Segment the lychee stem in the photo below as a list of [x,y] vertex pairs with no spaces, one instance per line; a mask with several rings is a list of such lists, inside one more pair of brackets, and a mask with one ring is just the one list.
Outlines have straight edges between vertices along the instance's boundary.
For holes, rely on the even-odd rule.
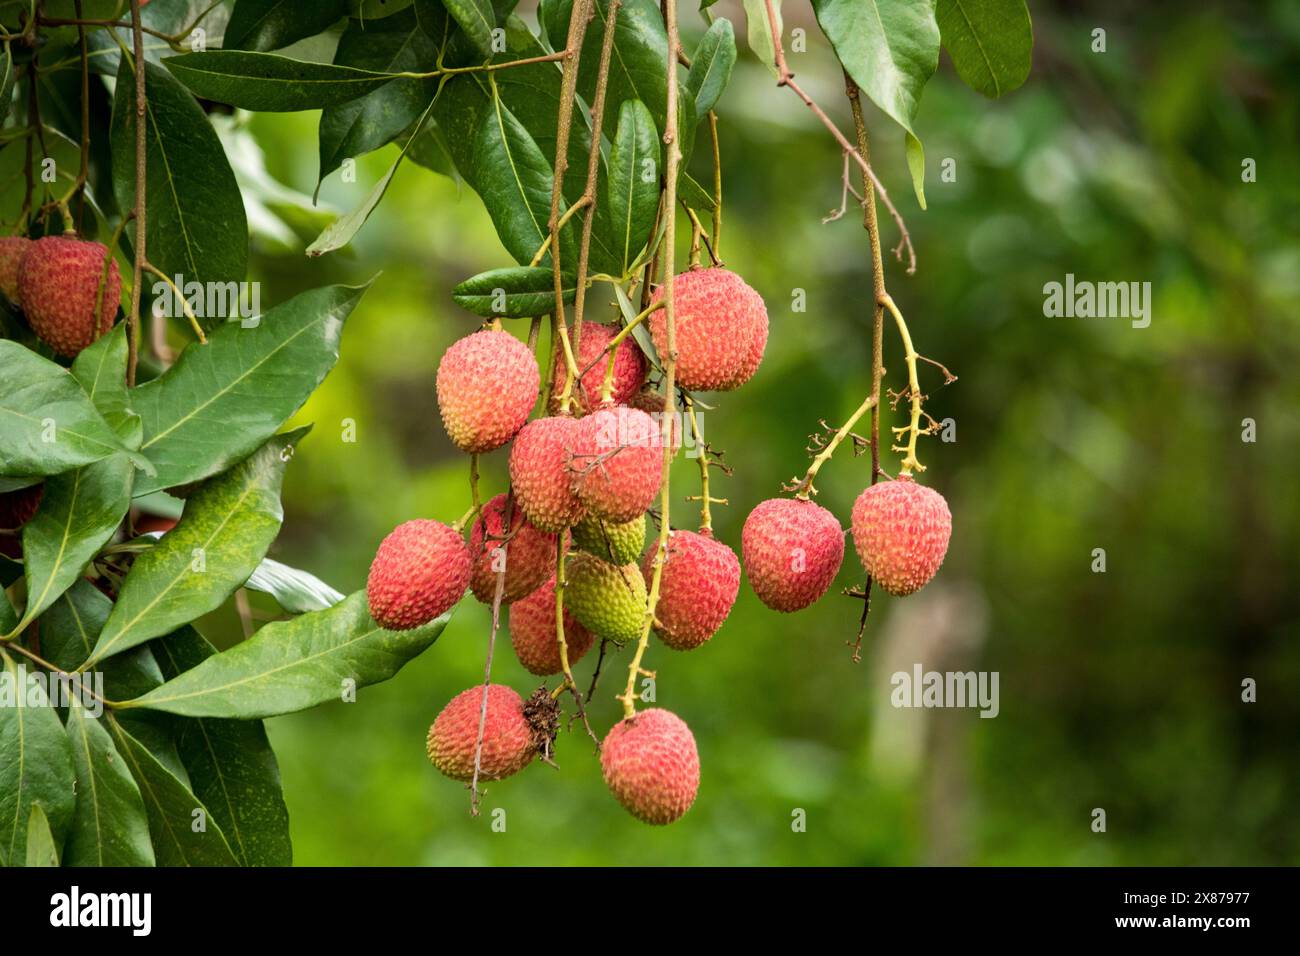
[[917,368],[917,356],[906,322],[891,296],[886,293],[880,299],[880,303],[888,309],[894,318],[905,349],[904,356],[908,371],[911,406],[911,417],[909,426],[905,429],[897,429],[898,433],[907,432],[908,441],[905,447],[893,449],[906,452],[899,472],[900,476],[909,475],[914,471],[919,472],[926,470],[916,457],[917,440],[921,431],[920,424],[923,413],[923,396],[920,390]]
[[207,345],[207,340],[201,325],[183,293],[176,285],[174,281],[150,262],[145,261],[142,268],[160,279],[169,286],[189,321],[200,345]]
[[708,453],[703,442],[693,401],[687,398],[685,405],[698,451],[698,458],[701,480],[701,493],[700,497],[701,507],[700,533],[711,533],[711,503],[720,500],[711,498],[709,481],[710,479]]
[[802,500],[808,500],[810,496],[817,494],[813,482],[820,469],[833,455],[836,449],[851,432],[853,428],[865,413],[877,405],[877,395],[868,395],[861,405],[857,408],[820,452],[813,460],[803,478],[794,486],[796,497]]
[[613,336],[599,355],[594,358],[587,368],[583,369],[580,376],[584,376],[607,354],[607,363],[600,394],[600,404],[604,405],[612,401],[614,374],[618,346],[632,333],[634,328],[644,322],[650,314],[659,308],[659,302],[652,306],[648,306],[631,321]]

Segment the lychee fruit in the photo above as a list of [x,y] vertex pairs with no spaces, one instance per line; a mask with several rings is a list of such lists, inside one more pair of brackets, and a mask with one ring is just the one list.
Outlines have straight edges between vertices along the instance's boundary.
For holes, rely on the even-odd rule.
[[[60,355],[73,358],[112,327],[120,304],[121,282],[118,267],[103,244],[64,236],[47,236],[33,242],[21,260],[18,275],[18,296],[30,325],[38,337]],[[106,258],[109,272],[104,276]]]
[[537,399],[541,377],[536,361],[527,346],[508,332],[487,328],[459,340],[444,353],[437,370],[436,391],[444,426],[454,445],[468,453],[488,452],[506,444],[526,422]]
[[[664,413],[664,394],[646,386],[638,392],[626,403],[631,407],[639,409],[650,415],[657,432],[662,436],[662,425]],[[687,413],[678,406],[673,412],[672,437],[674,456],[682,446],[683,423]],[[659,446],[662,447],[662,437]]]
[[9,237],[0,237],[0,290],[14,305],[21,306],[18,284],[19,267],[23,258],[32,245],[32,241],[23,236],[11,236]]
[[[559,651],[556,623],[556,610],[555,579],[553,575],[544,585],[512,605],[509,612],[509,629],[512,645],[519,661],[530,672],[539,676],[547,676],[561,673],[563,669]],[[566,605],[564,613],[566,647],[569,662],[572,666],[589,651],[596,637],[578,622]]]
[[[535,750],[532,729],[524,713],[524,702],[518,693],[508,686],[493,684],[487,686],[487,709],[480,760],[480,779],[500,780],[521,770],[532,760]],[[455,780],[471,780],[474,772],[475,756],[485,687],[479,684],[462,692],[452,699],[436,718],[430,728],[427,740],[427,752],[430,760],[441,773]]]
[[[581,389],[575,383],[571,394],[579,411],[586,413],[598,407],[609,355],[602,355],[612,339],[620,330],[617,326],[585,321],[581,327],[575,359],[579,372],[587,371],[581,377]],[[635,394],[645,380],[648,368],[645,357],[630,335],[615,348],[615,361],[612,388],[612,402],[622,404]],[[550,403],[552,415],[560,410],[560,398],[567,374],[566,362],[558,350],[554,362],[554,372]]]
[[[677,650],[689,650],[700,646],[715,634],[728,616],[738,594],[741,570],[739,561],[730,547],[714,538],[709,531],[695,532],[680,530],[670,533],[661,574],[659,595],[655,610],[656,631],[667,646]],[[642,558],[642,570],[648,588],[652,580],[655,552],[653,548]]]
[[[696,391],[728,390],[737,388],[752,376],[760,364],[767,337],[768,319],[763,299],[740,276],[726,269],[716,267],[691,270],[676,276],[674,283],[674,313],[677,384],[686,389]],[[652,313],[648,319],[653,340],[661,355],[667,350],[666,312],[662,308]],[[652,295],[652,303],[662,300],[664,290],[660,286]]]
[[516,502],[511,507],[510,536],[505,535],[507,504],[507,494],[497,495],[486,504],[471,530],[470,550],[474,563],[470,586],[475,596],[480,602],[491,605],[494,600],[499,569],[505,572],[502,604],[509,604],[537,590],[553,572],[556,548],[556,536],[538,530],[528,520]]
[[765,605],[774,610],[792,612],[810,606],[825,593],[838,572],[844,556],[844,535],[837,519],[826,509],[808,500],[779,498],[762,502],[749,514],[742,531],[742,550],[744,567],[754,592]]
[[619,566],[636,561],[640,556],[644,547],[646,528],[646,518],[644,513],[631,521],[617,524],[589,515],[573,527],[572,540],[575,547]]
[[601,764],[606,784],[617,799],[632,815],[649,824],[662,825],[676,821],[688,811],[697,796],[700,778],[699,757],[694,737],[687,724],[672,712],[659,708],[650,708],[621,721],[610,730],[601,747]]
[[647,413],[624,406],[602,408],[580,420],[574,434],[573,455],[570,466],[574,489],[579,499],[592,514],[616,523],[628,522],[645,512],[653,503],[659,491],[662,475],[663,459],[660,429]]
[[381,542],[370,569],[367,585],[369,607],[372,619],[388,630],[407,630],[426,624],[443,614],[458,602],[469,586],[471,574],[471,554],[460,533],[448,526],[434,520],[418,519],[400,524]]
[[932,489],[918,484],[908,475],[867,487],[858,497],[852,511],[852,534],[859,557],[874,583],[893,596],[906,596],[920,589],[935,575],[944,559],[952,531],[952,516],[944,497]]
[[577,552],[566,563],[565,605],[580,624],[596,635],[621,643],[639,639],[645,619],[647,593],[641,569],[635,564],[616,566],[583,552]]
[[43,498],[44,484],[40,483],[13,491],[0,494],[0,530],[16,530],[21,527],[35,515]]
[[585,509],[573,490],[569,466],[576,440],[577,419],[556,416],[536,419],[526,424],[513,441],[509,459],[509,472],[516,501],[535,528],[548,533],[557,533],[574,524],[582,517]]

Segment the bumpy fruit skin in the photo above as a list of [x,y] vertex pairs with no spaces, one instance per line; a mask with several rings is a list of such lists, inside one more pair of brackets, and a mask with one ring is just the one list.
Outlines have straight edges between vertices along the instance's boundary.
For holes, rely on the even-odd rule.
[[818,600],[827,590],[841,566],[845,548],[843,531],[834,515],[811,501],[781,498],[763,501],[749,514],[742,531],[742,553],[745,570],[755,594],[771,609],[786,612],[801,610]]
[[468,588],[471,575],[471,558],[469,550],[460,534],[445,524],[427,519],[417,519],[400,524],[380,544],[370,570],[367,585],[369,607],[372,619],[388,630],[406,630],[421,626],[435,619],[456,604]]
[[[749,379],[760,364],[767,337],[768,319],[765,305],[760,295],[732,271],[717,267],[687,271],[675,277],[674,288],[675,342],[678,354],[677,381],[682,388],[703,391],[734,389]],[[667,347],[665,311],[661,309],[651,314],[648,321],[655,346],[662,353]],[[661,286],[652,296],[652,303],[662,300],[663,291]]]
[[32,244],[32,240],[19,236],[0,237],[0,290],[14,305],[21,306],[21,301],[18,289],[18,275],[21,262]]
[[[646,359],[630,335],[622,341],[616,349],[612,394],[614,404],[623,404],[639,390],[645,380],[648,369]],[[619,330],[616,326],[591,322],[582,324],[575,360],[580,372],[598,358]],[[607,354],[581,377],[581,390],[575,386],[572,394],[578,410],[585,413],[598,407],[608,359]],[[549,410],[554,414],[559,412],[561,395],[567,373],[564,359],[557,354],[554,364],[554,373]]]
[[18,276],[18,295],[29,323],[38,337],[60,355],[73,358],[112,327],[121,299],[121,279],[116,261],[110,261],[100,311],[95,310],[108,249],[100,243],[58,236],[35,240],[21,260]]
[[574,524],[583,516],[585,509],[573,490],[570,469],[578,424],[576,419],[556,416],[536,419],[526,424],[516,437],[510,452],[509,468],[513,490],[518,504],[535,527],[547,533],[557,533]]
[[474,563],[470,586],[475,596],[480,602],[491,605],[494,600],[498,574],[493,566],[497,561],[497,550],[504,547],[505,575],[502,603],[509,604],[537,590],[552,572],[555,557],[556,537],[538,530],[527,519],[517,503],[512,508],[510,526],[513,532],[508,542],[503,542],[508,497],[502,492],[487,503],[471,531],[470,550]]
[[[508,686],[493,684],[488,686],[487,716],[485,721],[480,763],[480,779],[500,780],[521,770],[531,761],[535,753],[530,726],[523,713],[523,701],[518,693]],[[441,773],[455,780],[469,780],[473,777],[475,752],[482,705],[483,686],[478,685],[460,693],[441,711],[431,726],[427,738],[427,752],[430,760]]]
[[580,624],[597,635],[621,643],[638,639],[645,619],[647,593],[640,568],[635,564],[616,566],[580,551],[571,557],[566,566],[565,606]]
[[918,484],[908,475],[867,487],[857,499],[852,510],[852,533],[856,550],[871,579],[892,596],[912,595],[934,577],[944,559],[952,531],[952,516],[944,497],[934,490]]
[[[708,533],[679,530],[670,533],[655,614],[657,620],[656,631],[667,646],[677,650],[690,650],[707,642],[719,629],[729,614],[738,594],[741,570],[739,561],[732,549]],[[648,588],[652,579],[655,554],[653,549],[642,558],[642,571]]]
[[643,513],[629,522],[616,524],[589,515],[573,527],[573,543],[575,547],[619,566],[634,562],[640,557],[644,546],[646,530],[646,519]]
[[44,484],[39,484],[9,492],[0,494],[0,530],[16,530],[22,526],[36,514],[44,494]]
[[624,406],[603,408],[580,420],[574,434],[573,455],[570,465],[573,487],[579,499],[590,513],[615,523],[625,523],[644,513],[653,503],[659,491],[662,474],[662,450],[660,429],[646,412]]
[[457,341],[444,354],[439,364],[436,380],[437,397],[444,425],[453,443],[466,453],[480,453],[493,450],[506,444],[526,422],[538,396],[540,375],[535,359],[526,345],[504,330],[480,330]]
[[696,798],[700,780],[699,757],[694,737],[686,723],[670,711],[653,707],[621,721],[610,730],[601,748],[601,761],[604,778],[611,792],[632,815],[648,824],[663,825],[674,822],[687,812]]
[[[562,667],[555,624],[555,579],[553,575],[545,584],[526,597],[514,602],[509,611],[509,628],[512,646],[520,662],[530,673],[540,676],[548,676],[562,673]],[[578,622],[567,606],[564,613],[567,654],[571,666],[581,659],[592,647],[596,637]]]

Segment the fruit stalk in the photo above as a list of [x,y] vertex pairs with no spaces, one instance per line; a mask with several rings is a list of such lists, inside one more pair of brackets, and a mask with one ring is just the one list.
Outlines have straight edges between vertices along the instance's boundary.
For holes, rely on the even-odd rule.
[[926,470],[916,458],[916,444],[921,431],[920,422],[923,412],[923,396],[920,390],[917,368],[917,356],[906,322],[891,296],[886,293],[880,301],[890,312],[894,318],[905,349],[904,356],[908,371],[911,412],[910,425],[893,429],[896,435],[908,434],[907,446],[895,446],[893,450],[906,452],[900,470],[900,476],[909,475],[914,471],[918,472]]
[[873,394],[867,396],[861,405],[855,410],[821,451],[814,458],[804,476],[796,485],[796,497],[806,500],[817,493],[813,482],[822,465],[831,458],[838,447],[849,434],[862,416],[877,405],[877,396]]
[[136,225],[133,255],[133,274],[130,311],[127,316],[128,357],[126,379],[128,387],[134,387],[136,381],[143,267],[146,256],[146,162],[146,125],[147,110],[144,44],[139,0],[131,0],[131,16],[135,81],[135,193],[133,211]]

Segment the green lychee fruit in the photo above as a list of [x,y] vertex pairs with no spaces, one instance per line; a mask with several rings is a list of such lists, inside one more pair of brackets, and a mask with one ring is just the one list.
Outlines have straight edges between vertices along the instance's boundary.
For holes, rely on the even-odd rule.
[[570,468],[575,493],[590,513],[616,523],[632,521],[651,507],[659,491],[662,476],[663,458],[660,429],[647,413],[625,406],[605,407],[580,420],[574,433],[573,452]]
[[[739,387],[753,375],[761,361],[768,333],[768,317],[762,297],[738,275],[726,269],[715,267],[691,270],[676,276],[674,282],[674,319],[678,386],[693,391],[729,390]],[[661,309],[652,313],[648,320],[653,341],[661,354],[666,350],[666,312]],[[663,287],[658,287],[652,297],[652,303],[662,301]]]
[[[556,622],[555,579],[553,575],[543,586],[511,605],[509,612],[509,629],[512,646],[521,664],[530,672],[539,676],[548,676],[561,673],[563,669],[559,649]],[[578,662],[592,647],[596,637],[574,618],[570,609],[566,607],[564,612],[566,649],[570,666]]]
[[[59,355],[73,358],[112,327],[120,304],[121,282],[118,267],[103,244],[64,236],[49,236],[34,241],[22,258],[18,274],[18,295],[28,321],[36,335]],[[108,259],[107,277],[103,272]]]
[[553,572],[556,552],[556,536],[539,531],[526,517],[516,501],[510,508],[511,518],[508,540],[504,530],[506,526],[507,494],[497,495],[486,504],[471,530],[470,550],[474,563],[470,586],[475,596],[480,602],[490,605],[494,602],[499,570],[505,571],[502,604],[509,604],[537,590]]
[[380,626],[390,630],[407,630],[427,624],[447,611],[459,601],[469,586],[471,574],[471,554],[460,533],[448,526],[434,520],[418,519],[399,524],[380,544],[370,569],[367,586],[370,615]]
[[[659,596],[655,611],[656,632],[667,646],[677,650],[689,650],[704,644],[719,630],[729,614],[738,594],[741,568],[733,550],[706,531],[698,533],[679,529],[670,533],[661,574]],[[654,568],[655,550],[651,549],[641,561],[644,578],[649,588]]]
[[480,453],[493,450],[506,444],[524,425],[538,397],[540,376],[536,361],[526,345],[504,330],[485,329],[460,339],[445,352],[438,366],[436,384],[438,403],[446,431],[455,445],[466,453]]
[[742,531],[742,553],[745,572],[755,593],[765,605],[774,610],[789,612],[800,610],[812,604],[826,592],[841,566],[844,553],[844,535],[837,519],[826,509],[808,500],[779,498],[761,502],[747,518]]
[[687,724],[670,711],[653,707],[621,721],[610,730],[601,747],[601,762],[604,778],[611,792],[632,815],[648,824],[663,825],[676,821],[688,811],[697,796],[700,779],[700,764],[695,739]]
[[645,619],[647,594],[643,577],[636,564],[616,566],[584,552],[577,552],[566,563],[565,605],[579,622],[591,632],[619,643],[639,639]]
[[867,487],[858,497],[852,511],[852,533],[856,549],[865,568],[874,582],[892,596],[912,595],[934,577],[944,559],[952,531],[952,517],[944,497],[934,490],[918,484],[908,475]]
[[510,451],[509,468],[513,492],[519,505],[535,527],[547,533],[557,533],[575,524],[586,511],[573,490],[569,467],[578,423],[574,418],[558,416],[536,419],[526,424],[515,438]]
[[644,547],[646,528],[646,518],[643,513],[631,521],[617,524],[589,515],[573,527],[572,538],[575,547],[619,566],[634,562],[639,558]]
[[22,307],[18,287],[18,275],[21,262],[32,244],[31,240],[21,236],[12,236],[8,237],[0,237],[0,290],[14,305]]
[[[492,684],[486,687],[487,709],[480,760],[480,779],[500,780],[521,770],[533,759],[535,748],[532,729],[524,713],[524,703],[519,694],[508,686]],[[472,780],[485,687],[478,685],[460,693],[440,712],[429,729],[426,752],[434,766],[443,774],[455,780]]]

